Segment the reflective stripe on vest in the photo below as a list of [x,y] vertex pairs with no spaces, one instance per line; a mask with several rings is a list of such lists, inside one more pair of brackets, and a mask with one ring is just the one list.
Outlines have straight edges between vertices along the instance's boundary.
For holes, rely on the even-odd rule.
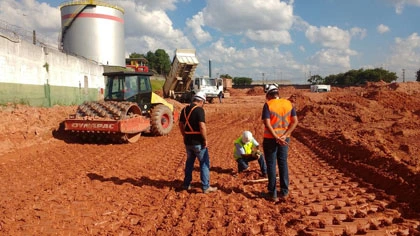
[[[277,135],[281,135],[285,133],[291,121],[291,112],[293,108],[291,102],[286,99],[281,98],[283,99],[274,99],[270,100],[267,102],[268,108],[270,112],[270,123],[274,130]],[[264,138],[275,138],[268,129],[268,128],[265,127],[264,134]]]
[[238,152],[236,144],[238,144],[242,147],[243,147],[245,154],[250,154],[252,153],[253,141],[249,141],[248,143],[244,144],[242,142],[242,137],[240,137],[234,141],[234,152],[233,150],[235,160],[236,160],[243,157],[240,155],[238,155]]
[[[194,130],[190,124],[189,121],[189,119],[194,109],[198,107],[196,106],[194,106],[190,111],[187,117],[186,113],[186,109],[184,109],[184,115],[186,123],[185,122],[184,129],[184,133],[187,134],[201,134],[201,132],[199,131],[194,131]],[[190,131],[186,131],[186,127],[188,126],[189,130],[192,130]]]

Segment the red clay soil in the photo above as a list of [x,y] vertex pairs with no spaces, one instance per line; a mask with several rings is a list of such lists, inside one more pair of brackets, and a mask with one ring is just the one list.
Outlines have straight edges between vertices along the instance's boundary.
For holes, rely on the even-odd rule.
[[[289,152],[290,196],[286,201],[274,203],[260,197],[260,193],[266,190],[266,179],[260,179],[257,162],[251,163],[250,171],[238,174],[236,163],[232,157],[233,141],[245,130],[251,130],[261,144],[263,128],[261,120],[261,112],[265,99],[262,88],[231,90],[229,98],[225,98],[222,104],[205,104],[211,163],[211,184],[220,188],[217,193],[203,194],[200,186],[198,162],[194,171],[192,189],[187,191],[180,189],[186,155],[180,133],[176,125],[168,136],[158,137],[144,136],[135,144],[85,144],[75,141],[71,135],[62,131],[60,123],[77,109],[73,107],[36,108],[23,106],[0,107],[0,181],[0,235],[420,235],[420,176],[420,82],[390,84],[384,83],[369,84],[363,87],[334,88],[328,93],[312,93],[308,90],[283,87],[280,93],[294,102],[300,123],[293,135]],[[186,105],[171,101],[178,110]]]

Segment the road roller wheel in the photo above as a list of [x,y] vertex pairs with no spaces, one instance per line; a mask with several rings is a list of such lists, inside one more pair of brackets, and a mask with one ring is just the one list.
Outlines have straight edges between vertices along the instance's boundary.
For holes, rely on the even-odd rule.
[[169,107],[165,106],[166,105],[159,104],[152,109],[151,116],[151,131],[153,135],[160,136],[167,135],[171,130],[173,126],[174,121],[172,112]]

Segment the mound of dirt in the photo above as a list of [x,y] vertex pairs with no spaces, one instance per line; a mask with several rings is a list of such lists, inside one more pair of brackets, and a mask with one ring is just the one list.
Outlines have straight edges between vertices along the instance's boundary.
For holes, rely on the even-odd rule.
[[0,114],[2,118],[0,121],[0,146],[0,156],[8,152],[13,151],[43,143],[50,142],[53,138],[52,132],[59,128],[60,123],[71,114],[75,112],[77,108],[76,106],[55,106],[51,108],[45,108],[31,107],[24,105],[9,104],[6,106],[0,106]]
[[254,96],[257,95],[263,95],[265,94],[264,89],[263,87],[255,87],[250,89],[245,93],[248,95]]

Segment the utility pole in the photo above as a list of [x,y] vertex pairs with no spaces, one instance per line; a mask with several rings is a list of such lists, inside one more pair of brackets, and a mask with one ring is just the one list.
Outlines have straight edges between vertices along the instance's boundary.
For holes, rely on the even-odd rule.
[[264,71],[262,74],[263,86],[265,84],[264,81]]
[[403,82],[405,82],[405,69],[402,69],[402,72]]
[[212,70],[211,67],[211,59],[209,59],[209,77],[210,79],[212,75],[212,71],[210,70]]

